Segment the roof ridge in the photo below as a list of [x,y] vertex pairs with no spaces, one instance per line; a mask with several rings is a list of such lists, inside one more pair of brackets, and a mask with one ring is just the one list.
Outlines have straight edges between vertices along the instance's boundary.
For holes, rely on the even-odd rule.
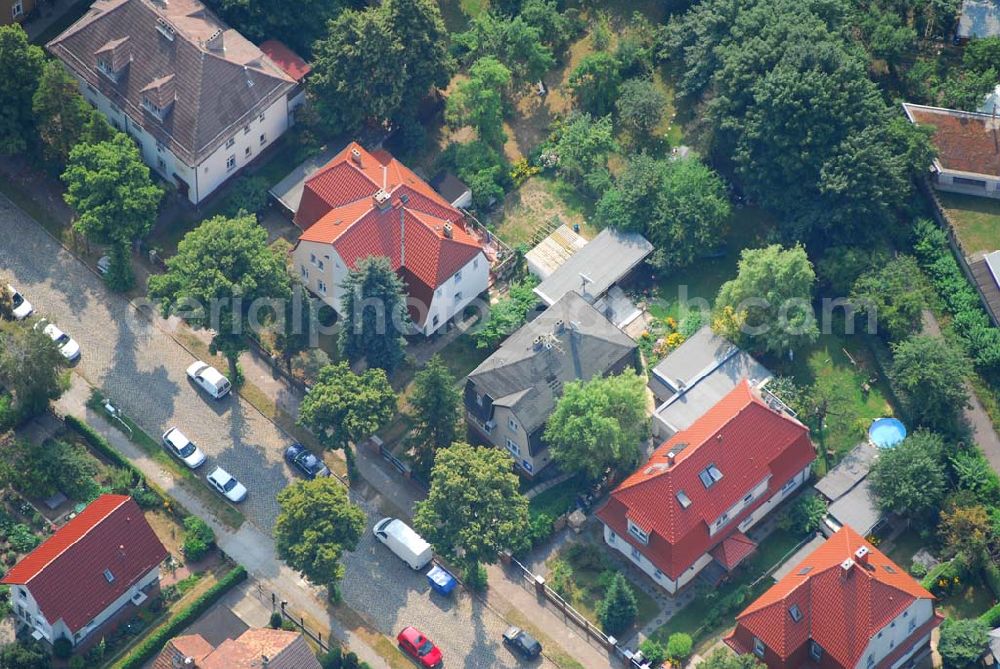
[[94,6],[96,2],[87,10],[87,12],[54,38],[47,43],[46,46],[53,46],[62,42],[68,37],[78,32],[83,28],[109,15],[113,12],[124,6],[128,5],[135,0],[102,0],[108,3],[116,3],[106,9],[101,8],[98,13],[91,15],[90,13],[94,11]]
[[[38,567],[32,575],[24,581],[25,585],[41,574],[54,562],[65,554],[64,553],[90,534],[101,523],[117,511],[132,498],[126,495],[110,495],[109,493],[108,498],[119,498],[117,504],[93,522],[86,531],[80,534],[73,542],[69,543],[42,565]],[[80,513],[74,519],[80,518],[86,509]],[[70,525],[71,521],[59,529],[64,529]],[[37,547],[32,552],[43,546],[45,541]],[[48,538],[50,539],[55,536],[55,533]]]

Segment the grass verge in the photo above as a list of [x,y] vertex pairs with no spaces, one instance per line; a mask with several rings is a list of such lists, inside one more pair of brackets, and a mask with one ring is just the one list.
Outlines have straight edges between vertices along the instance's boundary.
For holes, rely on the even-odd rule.
[[[131,434],[114,420],[108,422],[122,431],[132,443],[140,448],[159,465],[170,471],[179,484],[196,497],[218,520],[234,530],[239,528],[245,520],[243,513],[224,501],[201,481],[198,476],[166,453],[160,442],[149,435],[131,419],[126,416],[121,419],[131,430]],[[106,414],[103,395],[95,389],[88,403],[89,408],[102,416]]]

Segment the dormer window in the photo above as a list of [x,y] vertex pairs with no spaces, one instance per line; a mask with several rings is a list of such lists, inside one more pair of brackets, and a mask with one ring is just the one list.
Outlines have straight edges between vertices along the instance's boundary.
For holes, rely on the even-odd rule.
[[648,544],[649,538],[648,532],[644,531],[630,520],[628,522],[628,531],[633,537],[645,545]]
[[101,58],[97,59],[97,69],[104,75],[112,81],[116,83],[118,82],[118,73],[113,68],[111,64],[108,60]]
[[155,116],[158,119],[162,121],[166,114],[166,109],[160,107],[147,97],[144,97],[142,101],[143,108],[148,112]]
[[699,473],[699,478],[706,489],[710,487],[723,478],[721,471],[713,463]]
[[113,583],[115,578],[110,569],[105,569],[104,572],[104,576],[108,583]]
[[170,41],[174,41],[176,32],[172,26],[162,17],[157,19],[157,23],[156,27],[161,35]]

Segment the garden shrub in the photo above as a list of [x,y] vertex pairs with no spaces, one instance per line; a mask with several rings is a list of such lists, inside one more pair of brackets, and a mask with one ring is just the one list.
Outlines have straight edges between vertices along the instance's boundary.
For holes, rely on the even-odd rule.
[[654,667],[659,667],[667,660],[667,650],[662,644],[651,638],[647,638],[639,645],[639,649],[642,653],[643,657]]
[[17,426],[20,420],[20,415],[13,403],[13,397],[7,392],[0,390],[0,433],[10,430]]
[[274,611],[270,616],[269,623],[269,627],[276,630],[281,628],[283,621],[283,616],[279,611]]
[[342,650],[338,647],[333,647],[331,650],[318,656],[319,661],[322,669],[342,669]]
[[247,571],[241,566],[236,566],[208,590],[186,607],[153,631],[124,657],[112,665],[112,669],[140,669],[149,660],[160,651],[167,642],[213,605],[227,592],[247,578]]
[[614,577],[604,597],[597,606],[597,615],[605,633],[616,636],[626,631],[634,623],[638,610],[636,597],[632,587],[621,572],[616,572]]
[[559,595],[567,600],[572,599],[575,591],[575,585],[573,579],[573,568],[564,560],[558,558],[553,560],[550,566],[550,573],[548,581],[550,587]]
[[28,525],[18,523],[12,527],[7,537],[10,545],[13,550],[19,553],[27,553],[34,549],[41,541]]
[[548,539],[554,533],[554,520],[551,515],[544,513],[530,513],[529,539],[531,547],[536,547]]
[[826,511],[826,504],[817,494],[800,494],[793,503],[782,512],[777,520],[779,528],[788,531],[800,532],[804,534],[814,532],[821,527]]
[[67,637],[58,637],[53,644],[53,653],[57,658],[66,659],[70,657],[73,648],[72,643]]
[[914,562],[910,567],[909,571],[910,575],[917,579],[923,579],[927,575],[928,571],[926,566],[922,563],[918,562]]
[[213,531],[201,518],[192,515],[184,519],[185,536],[182,550],[188,561],[197,561],[203,558],[215,544],[215,536]]
[[675,633],[670,635],[666,648],[667,657],[673,661],[678,662],[683,662],[691,655],[693,647],[693,641],[691,636],[685,633]]
[[268,201],[268,182],[265,178],[257,176],[242,176],[235,181],[230,192],[226,198],[223,208],[223,213],[228,216],[236,216],[242,211],[251,214],[255,214],[264,208]]

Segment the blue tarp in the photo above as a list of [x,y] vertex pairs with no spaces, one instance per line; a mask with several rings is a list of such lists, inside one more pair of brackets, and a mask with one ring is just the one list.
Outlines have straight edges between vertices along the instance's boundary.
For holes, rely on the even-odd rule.
[[432,589],[443,595],[449,595],[457,585],[457,581],[453,575],[445,569],[439,565],[434,565],[427,575],[428,580]]

